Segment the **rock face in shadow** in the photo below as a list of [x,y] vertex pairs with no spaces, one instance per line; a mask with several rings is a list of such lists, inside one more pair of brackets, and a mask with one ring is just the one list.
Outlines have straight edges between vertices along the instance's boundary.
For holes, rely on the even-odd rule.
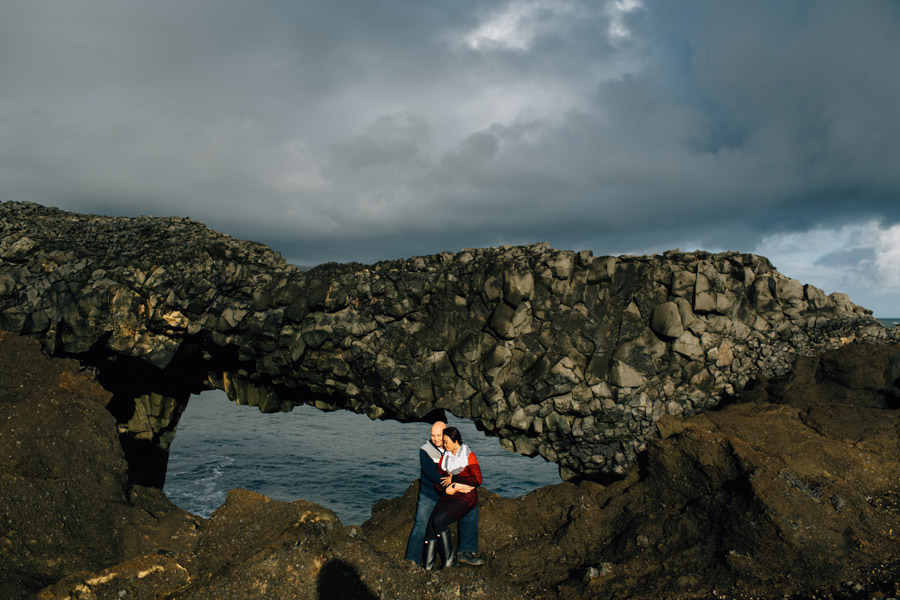
[[0,332],[0,598],[17,598],[48,585],[73,572],[97,570],[122,560],[161,550],[182,551],[193,544],[198,530],[196,519],[172,505],[158,489],[127,485],[127,464],[117,435],[115,419],[105,408],[111,396],[93,378],[79,372],[77,362],[45,359],[36,343],[7,332]]
[[789,373],[770,379],[766,378],[753,382],[743,394],[743,400],[789,404],[798,408],[807,408],[815,403],[839,404],[869,408],[886,409],[900,408],[900,355],[895,344],[878,346],[854,344],[828,351],[816,356],[799,356]]
[[[854,402],[835,402],[832,385],[800,363],[793,373],[751,389],[740,403],[687,418],[664,416],[637,463],[622,480],[606,486],[588,481],[545,487],[515,500],[502,498],[484,488],[480,493],[480,542],[486,565],[429,573],[401,560],[415,507],[416,483],[400,498],[378,502],[363,527],[343,527],[332,511],[305,501],[277,502],[252,492],[235,489],[207,521],[170,505],[158,490],[128,484],[124,454],[117,441],[115,420],[104,410],[110,396],[72,361],[43,358],[34,342],[5,332],[0,340],[0,597],[94,600],[129,598],[281,598],[438,599],[465,597],[493,599],[668,598],[850,598],[900,594],[900,412],[874,405],[894,392],[900,346],[850,346],[817,358],[820,372],[834,375]],[[752,400],[764,388],[767,402]],[[853,379],[861,371],[872,377]]]
[[765,258],[748,254],[670,253],[649,257],[595,257],[589,252],[558,251],[542,245],[480,249],[364,265],[324,265],[303,274],[265,246],[228,237],[189,219],[139,217],[130,219],[79,215],[31,204],[0,202],[0,328],[37,338],[49,354],[74,357],[97,372],[100,383],[113,394],[110,410],[117,420],[132,482],[162,488],[168,448],[189,394],[213,387],[224,389],[232,399],[269,413],[309,402],[324,410],[342,408],[384,419],[419,421],[439,409],[470,419],[513,451],[558,463],[563,479],[608,479],[623,476],[652,436],[661,417],[692,415],[739,394],[750,380],[785,374],[797,355],[812,355],[850,340],[883,342],[900,337],[900,330],[888,331],[842,294],[829,295],[779,274]]

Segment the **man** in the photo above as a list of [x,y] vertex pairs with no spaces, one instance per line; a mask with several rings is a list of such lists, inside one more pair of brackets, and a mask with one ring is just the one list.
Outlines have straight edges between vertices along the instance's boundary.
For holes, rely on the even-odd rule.
[[[439,421],[434,423],[431,429],[431,438],[419,449],[420,470],[419,491],[414,523],[408,542],[405,559],[419,564],[421,558],[427,524],[440,495],[434,484],[440,484],[440,478],[437,466],[443,453],[443,431],[447,425],[443,422]],[[484,561],[478,555],[478,507],[476,506],[459,521],[459,543],[457,561],[475,566],[482,565]],[[462,484],[453,484],[463,491],[470,487]]]

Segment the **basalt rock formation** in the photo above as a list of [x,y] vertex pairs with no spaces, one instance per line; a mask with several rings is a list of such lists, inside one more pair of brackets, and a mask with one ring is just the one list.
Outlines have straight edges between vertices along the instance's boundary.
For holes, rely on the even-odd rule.
[[116,442],[116,422],[103,408],[110,395],[72,360],[45,359],[35,341],[0,332],[0,598],[58,600],[293,598],[304,600],[443,600],[457,597],[508,600],[779,598],[867,599],[900,596],[900,412],[876,405],[895,402],[900,384],[900,345],[850,345],[795,366],[789,374],[761,382],[726,408],[689,417],[664,417],[626,478],[607,486],[588,481],[550,486],[511,500],[480,489],[480,543],[485,565],[429,573],[402,560],[417,491],[414,482],[402,498],[380,501],[363,527],[343,527],[332,511],[305,501],[277,502],[251,492],[235,489],[207,521],[173,507],[157,489],[128,484],[124,451]]
[[650,257],[595,257],[589,252],[556,251],[545,245],[478,249],[365,265],[331,263],[303,273],[261,244],[236,240],[186,218],[116,218],[74,214],[26,203],[3,202],[0,211],[0,328],[39,339],[48,354],[75,358],[95,371],[112,398],[109,409],[115,416],[134,482],[162,487],[168,447],[190,393],[221,387],[234,401],[258,406],[262,412],[289,410],[296,404],[311,403],[324,410],[344,408],[382,419],[421,420],[440,409],[470,419],[513,451],[558,462],[563,479],[618,477],[625,473],[665,415],[692,415],[740,393],[751,380],[784,374],[797,355],[812,355],[850,340],[880,342],[898,338],[842,294],[827,295],[778,273],[764,257],[736,253],[672,252]]

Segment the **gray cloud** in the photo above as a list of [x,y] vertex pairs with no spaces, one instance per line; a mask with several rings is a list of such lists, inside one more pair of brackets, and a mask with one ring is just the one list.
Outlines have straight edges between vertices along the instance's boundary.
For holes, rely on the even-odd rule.
[[842,249],[836,250],[825,255],[816,260],[814,264],[823,266],[834,267],[854,267],[861,264],[871,264],[875,261],[876,255],[874,247],[861,247],[863,248]]
[[[556,246],[607,253],[660,251],[672,247],[781,252],[770,240],[877,221],[884,232],[900,220],[900,111],[900,73],[892,66],[900,51],[900,7],[894,2],[595,2],[584,0],[508,0],[490,3],[221,1],[159,2],[0,0],[0,199],[30,200],[74,210],[121,214],[185,214],[234,235],[264,241],[299,261],[374,260],[486,245],[548,241]],[[843,247],[838,236],[796,272],[818,276],[815,266],[850,270],[877,250]]]

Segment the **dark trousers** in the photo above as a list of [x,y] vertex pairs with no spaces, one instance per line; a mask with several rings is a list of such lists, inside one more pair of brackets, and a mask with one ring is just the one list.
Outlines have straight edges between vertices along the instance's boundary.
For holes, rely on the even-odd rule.
[[[420,562],[427,527],[432,513],[438,501],[420,492],[418,499],[413,528],[410,534],[406,551],[405,559],[415,562]],[[478,528],[479,510],[477,505],[463,516],[459,523],[459,544],[458,549],[460,553],[467,552],[478,554],[479,541]]]

